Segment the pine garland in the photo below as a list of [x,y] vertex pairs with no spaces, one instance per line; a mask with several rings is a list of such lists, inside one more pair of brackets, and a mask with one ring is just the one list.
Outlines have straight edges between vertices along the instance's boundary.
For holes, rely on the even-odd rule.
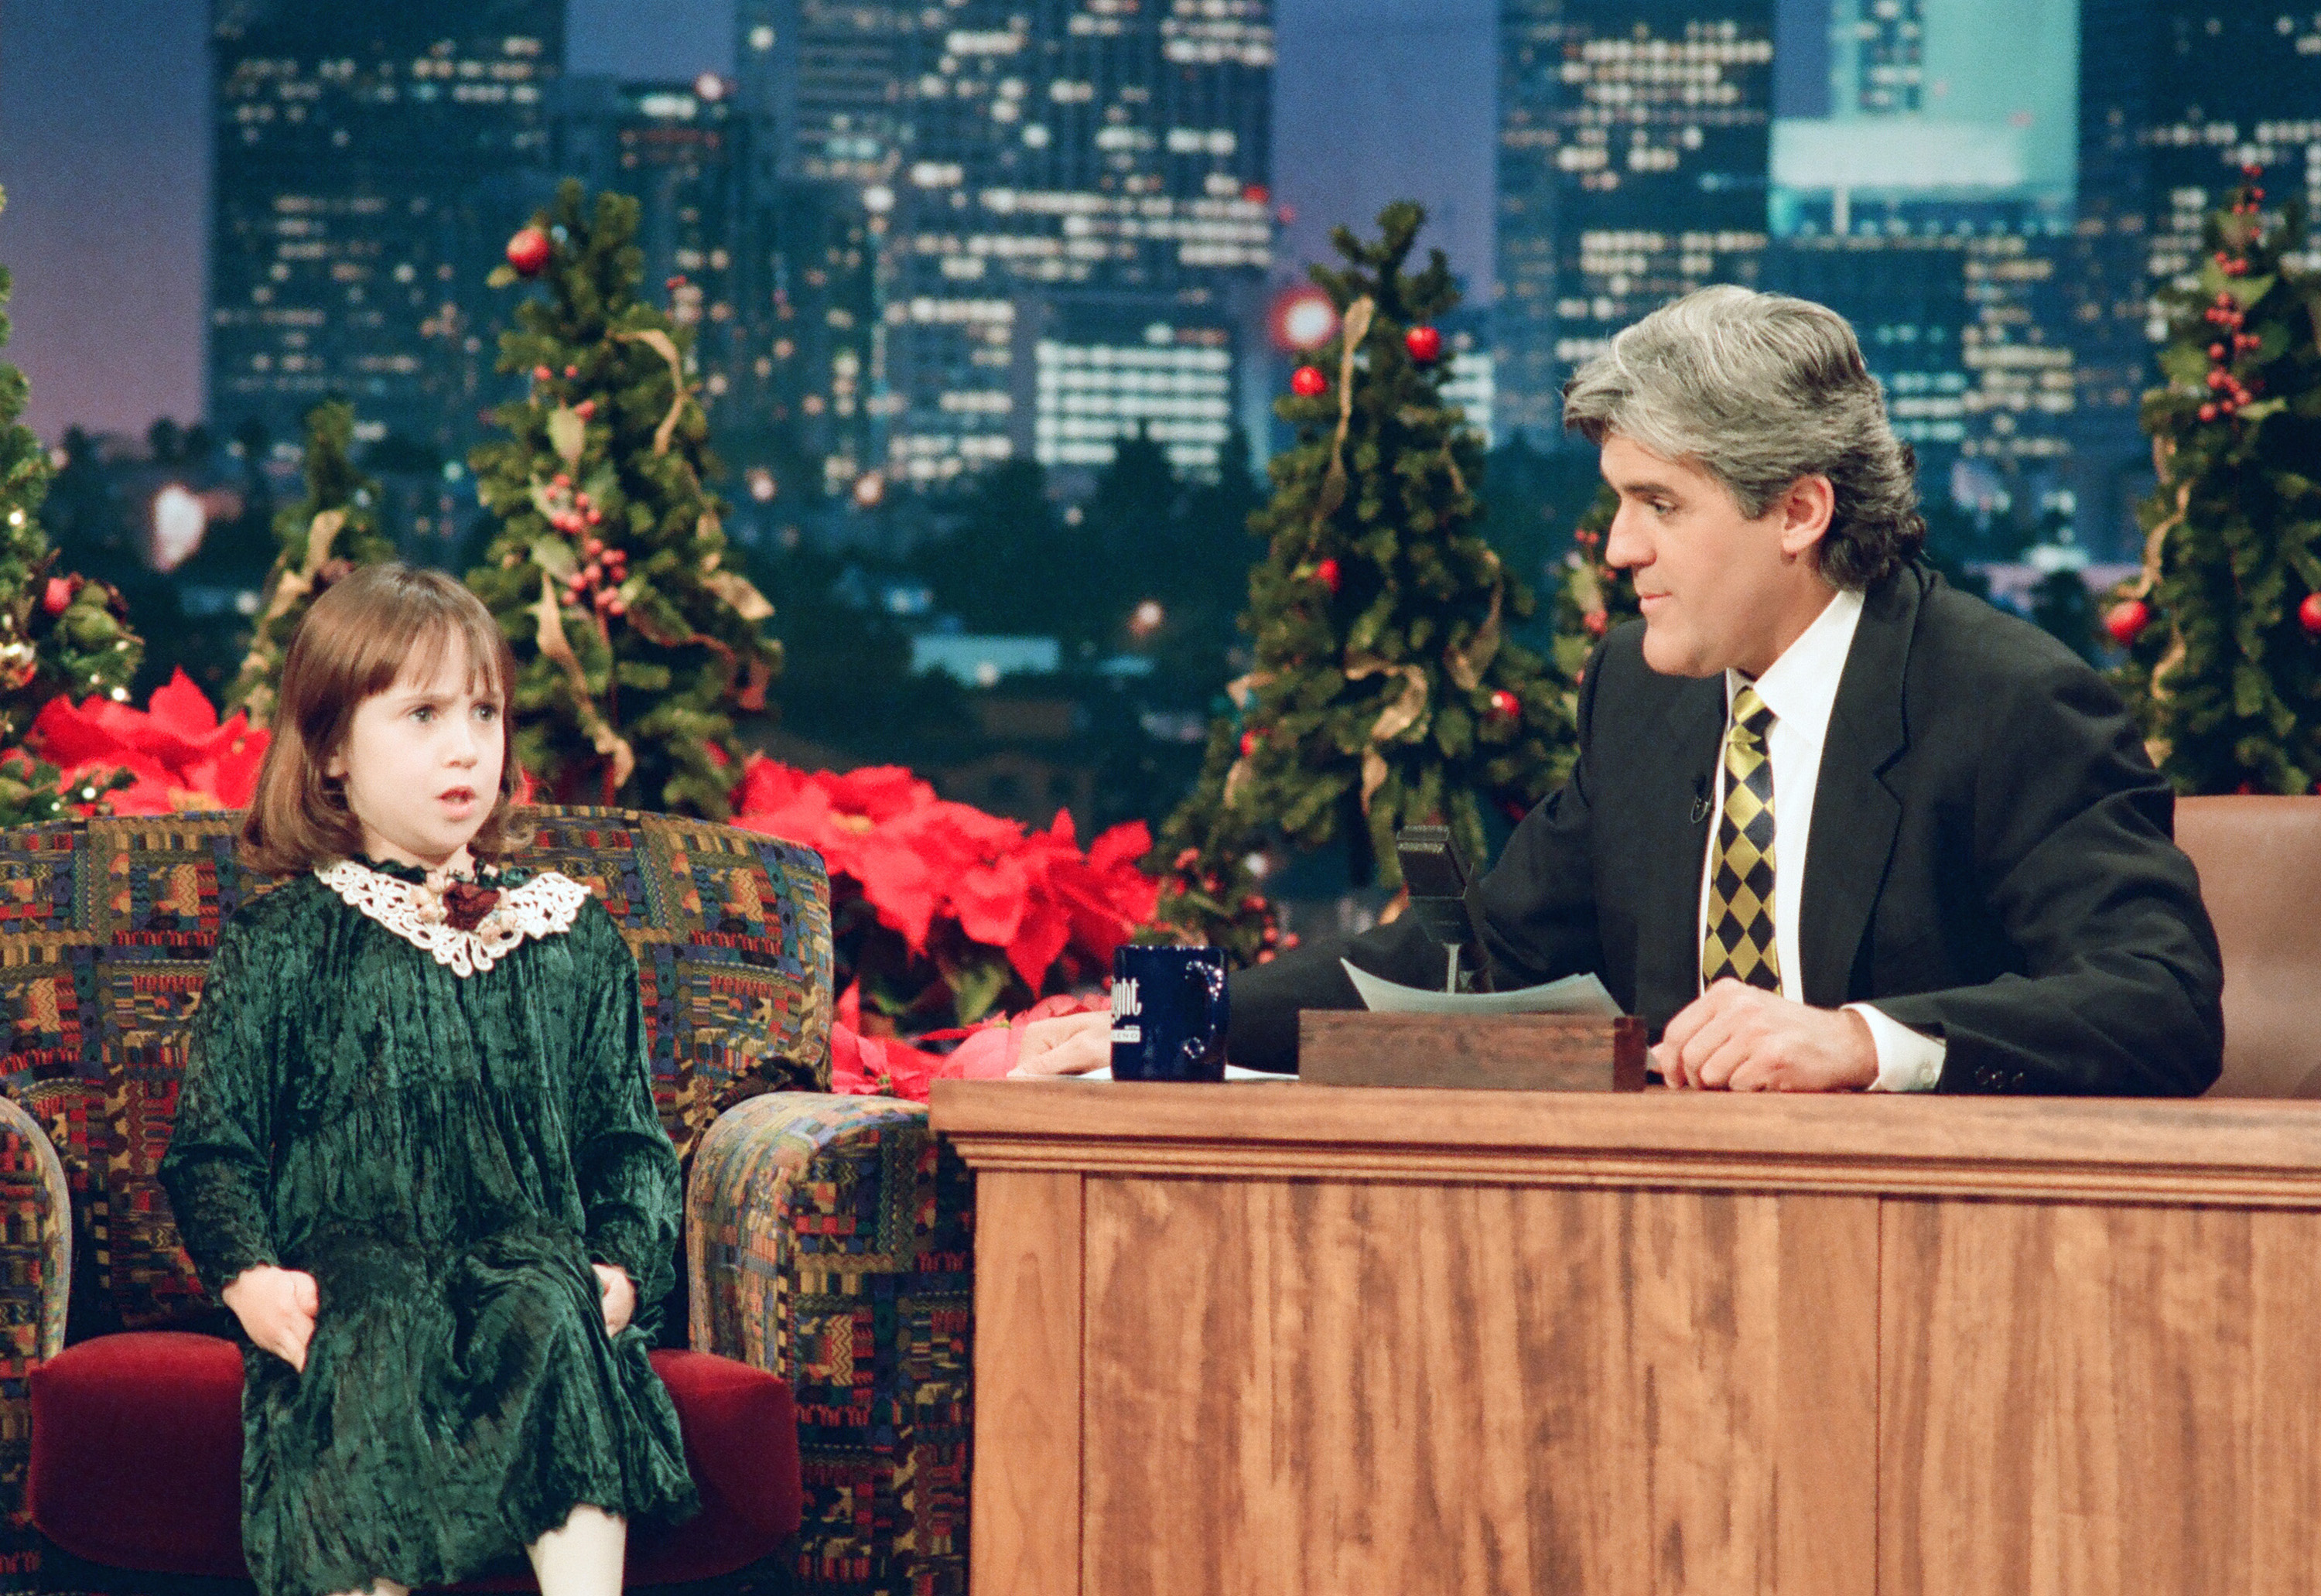
[[[50,821],[68,813],[56,767],[22,750],[21,742],[46,704],[59,696],[125,700],[143,655],[143,642],[128,625],[126,606],[112,586],[57,569],[58,558],[36,516],[53,471],[46,449],[20,419],[30,391],[25,377],[13,362],[0,361],[0,743],[9,749],[0,759],[0,826]],[[6,306],[13,290],[12,274],[0,267],[0,307]],[[10,339],[11,318],[0,308],[0,346]]]
[[2205,229],[2210,253],[2195,288],[2169,294],[2171,335],[2159,360],[2166,383],[2145,395],[2142,420],[2153,436],[2159,488],[2139,511],[2148,536],[2142,575],[2120,592],[2106,625],[2129,653],[2115,678],[2144,730],[2155,764],[2184,793],[2313,791],[2321,771],[2321,278],[2294,265],[2307,233],[2302,206],[2293,202],[2268,219],[2255,170]]
[[355,468],[350,453],[355,418],[351,405],[332,399],[316,406],[305,416],[304,499],[278,512],[273,526],[280,548],[266,579],[249,650],[226,696],[227,710],[241,709],[257,728],[269,725],[288,643],[320,592],[353,569],[392,560],[396,550],[378,524],[378,484]]
[[[533,223],[551,242],[542,296],[527,298],[501,342],[500,370],[531,375],[530,392],[492,413],[506,437],[473,452],[479,493],[502,526],[469,582],[497,616],[519,656],[517,758],[559,800],[625,804],[724,819],[742,764],[732,711],[757,711],[781,662],[781,646],[762,631],[772,607],[742,573],[727,569],[720,504],[703,486],[716,470],[691,374],[692,332],[637,296],[643,271],[636,200],[607,192],[587,204],[581,185],[569,179]],[[490,278],[496,288],[515,284],[519,273],[502,266]]]
[[1406,823],[1448,824],[1470,860],[1485,858],[1484,803],[1520,814],[1546,792],[1557,689],[1533,652],[1507,640],[1507,627],[1533,615],[1534,600],[1479,533],[1481,441],[1442,395],[1447,368],[1413,345],[1440,347],[1430,329],[1461,297],[1441,251],[1415,275],[1404,271],[1425,213],[1405,202],[1383,211],[1373,243],[1341,227],[1333,239],[1344,267],[1311,269],[1343,319],[1340,337],[1318,353],[1302,394],[1278,401],[1277,412],[1298,428],[1298,444],[1272,462],[1273,498],[1251,522],[1270,548],[1252,573],[1242,627],[1255,638],[1255,670],[1233,686],[1233,713],[1213,727],[1201,781],[1167,825],[1153,860],[1165,874],[1161,918],[1241,953],[1256,922],[1246,859],[1259,846],[1313,850],[1343,839],[1357,877],[1400,886],[1393,837]]

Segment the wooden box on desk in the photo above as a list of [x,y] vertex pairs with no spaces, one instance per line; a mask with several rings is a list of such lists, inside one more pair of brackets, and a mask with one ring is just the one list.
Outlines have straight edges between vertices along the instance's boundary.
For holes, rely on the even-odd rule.
[[1454,1016],[1392,1012],[1306,1010],[1300,1015],[1299,1079],[1324,1085],[1580,1091],[1640,1091],[1644,1087],[1645,1045],[1641,1020],[1561,1015]]

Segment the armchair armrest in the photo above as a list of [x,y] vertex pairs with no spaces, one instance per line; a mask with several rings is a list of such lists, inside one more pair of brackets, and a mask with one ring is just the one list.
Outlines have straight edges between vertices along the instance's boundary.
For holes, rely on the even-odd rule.
[[71,1207],[65,1169],[50,1140],[32,1115],[12,1099],[0,1095],[0,1520],[12,1524],[0,1565],[17,1552],[12,1522],[21,1516],[30,1454],[30,1377],[33,1369],[63,1348],[71,1273]]
[[832,1587],[905,1596],[963,1596],[966,1582],[967,1467],[971,1425],[972,1178],[960,1158],[931,1133],[924,1106],[891,1099],[778,1092],[749,1099],[725,1113],[702,1137],[688,1181],[686,1231],[692,1345],[768,1368],[790,1381],[797,1400],[806,1502],[800,1549],[801,1590]]

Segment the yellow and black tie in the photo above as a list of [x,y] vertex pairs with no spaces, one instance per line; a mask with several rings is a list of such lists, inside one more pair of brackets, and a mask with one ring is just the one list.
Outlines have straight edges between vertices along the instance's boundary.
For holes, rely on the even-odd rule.
[[1703,988],[1728,976],[1778,993],[1781,986],[1774,927],[1775,832],[1772,773],[1767,738],[1775,717],[1751,685],[1743,684],[1735,695],[1724,752],[1725,790],[1711,874],[1702,965]]

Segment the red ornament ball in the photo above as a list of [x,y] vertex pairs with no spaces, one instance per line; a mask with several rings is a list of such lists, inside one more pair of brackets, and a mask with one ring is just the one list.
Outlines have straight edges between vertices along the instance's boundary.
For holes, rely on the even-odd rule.
[[510,266],[525,278],[535,278],[545,269],[551,257],[552,246],[547,233],[537,227],[526,227],[515,233],[506,247],[506,258]]
[[1294,392],[1299,397],[1309,398],[1319,397],[1328,391],[1329,384],[1326,376],[1316,367],[1307,365],[1298,368],[1293,375],[1291,385]]
[[48,615],[52,616],[60,615],[70,604],[73,594],[73,584],[69,579],[62,577],[50,577],[45,583],[41,605]]
[[1600,637],[1605,634],[1608,625],[1608,616],[1606,611],[1599,607],[1588,610],[1583,616],[1583,625],[1591,636]]
[[1239,748],[1242,757],[1246,758],[1252,757],[1261,740],[1258,732],[1253,728],[1243,731],[1239,743]]
[[1343,578],[1339,562],[1333,558],[1326,558],[1319,562],[1315,569],[1315,576],[1333,595],[1340,591]]
[[1444,342],[1437,328],[1423,325],[1411,328],[1406,335],[1406,344],[1412,360],[1423,365],[1432,365],[1441,358]]
[[2321,593],[2313,593],[2307,596],[2300,605],[2298,612],[2300,624],[2309,635],[2321,636]]
[[1515,720],[1520,716],[1522,706],[1517,697],[1510,690],[1503,689],[1493,691],[1490,699],[1490,714],[1495,720],[1504,722]]
[[2105,627],[2115,642],[2124,646],[2132,643],[2148,624],[2151,617],[2150,607],[2143,600],[2130,599],[2113,606],[2105,616]]

